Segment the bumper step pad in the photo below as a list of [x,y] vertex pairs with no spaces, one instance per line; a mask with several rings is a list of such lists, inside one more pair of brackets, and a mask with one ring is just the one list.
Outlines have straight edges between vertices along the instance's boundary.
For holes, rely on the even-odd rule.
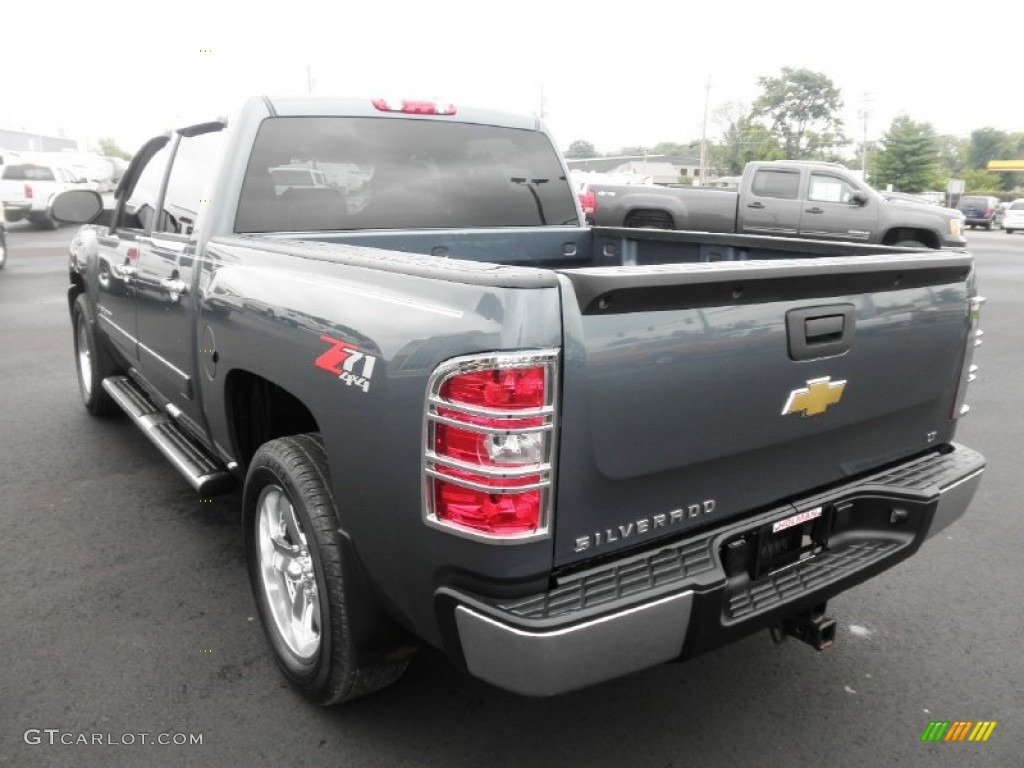
[[189,437],[181,427],[167,414],[156,406],[139,386],[129,376],[115,376],[104,379],[102,383],[104,389],[199,493],[205,495],[215,495],[229,490],[235,486],[235,479],[225,466]]
[[[630,603],[652,599],[673,589],[695,588],[699,592],[729,582],[722,618],[729,624],[768,611],[772,608],[895,557],[921,538],[912,535],[899,540],[883,535],[876,538],[868,532],[862,540],[847,535],[813,557],[754,581],[727,580],[715,551],[726,540],[796,512],[798,507],[787,505],[754,517],[729,523],[708,532],[560,577],[558,585],[544,593],[491,604],[509,619],[545,623],[552,620],[567,621],[583,618]],[[889,470],[880,471],[799,503],[800,510],[839,497],[878,494],[926,502],[940,497],[966,477],[974,477],[984,466],[984,458],[973,450],[957,444],[952,452],[927,454]]]

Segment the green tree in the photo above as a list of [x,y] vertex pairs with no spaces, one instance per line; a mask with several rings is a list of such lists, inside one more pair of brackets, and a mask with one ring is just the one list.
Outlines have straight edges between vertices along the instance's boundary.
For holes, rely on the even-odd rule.
[[954,178],[962,178],[962,174],[968,167],[968,153],[970,142],[966,139],[951,135],[941,135],[936,138],[938,150],[940,169],[947,175]]
[[989,161],[996,159],[1006,159],[1012,156],[1013,148],[1008,133],[989,127],[973,130],[969,139],[968,162],[970,168],[984,171]]
[[914,122],[904,113],[894,119],[888,131],[882,138],[882,149],[876,156],[874,184],[881,186],[891,184],[898,192],[917,193],[937,186],[941,183],[937,138],[931,124]]
[[628,146],[623,147],[615,154],[625,156],[641,156],[645,154],[649,154],[651,151],[648,147],[636,145]]
[[119,158],[127,161],[131,159],[132,155],[119,147],[113,138],[101,138],[97,143],[97,150],[100,155]]
[[660,142],[651,149],[651,154],[657,154],[673,156],[688,156],[699,150],[700,140],[688,143],[664,142]]
[[779,77],[763,76],[757,81],[763,92],[753,104],[750,117],[766,119],[778,138],[788,159],[814,158],[823,150],[847,143],[842,131],[843,125],[838,113],[843,105],[839,90],[826,75],[801,68],[783,67]]
[[597,157],[598,154],[594,146],[591,142],[581,139],[577,139],[570,144],[565,154],[565,158],[590,158]]
[[755,160],[785,159],[785,155],[773,133],[765,127],[754,122],[750,115],[749,105],[740,102],[729,101],[716,108],[712,115],[712,122],[717,128],[718,138],[710,147],[711,164],[723,175],[730,176],[740,175],[746,163]]
[[990,194],[994,195],[999,193],[1001,183],[1000,174],[982,170],[968,169],[962,175],[965,185],[965,191],[969,194]]
[[785,159],[786,155],[772,131],[751,121],[750,117],[740,117],[722,132],[719,140],[712,148],[713,165],[724,175],[740,175],[749,161]]

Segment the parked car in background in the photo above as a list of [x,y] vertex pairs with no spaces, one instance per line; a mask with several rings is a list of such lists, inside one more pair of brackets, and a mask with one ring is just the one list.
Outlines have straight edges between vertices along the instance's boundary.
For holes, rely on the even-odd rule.
[[4,165],[0,175],[0,198],[6,220],[11,223],[27,219],[41,228],[56,229],[59,225],[51,212],[53,198],[60,192],[72,189],[91,189],[95,192],[97,187],[64,167],[45,163],[22,162]]
[[997,209],[1000,201],[994,196],[969,195],[962,197],[958,205],[958,209],[965,214],[967,225],[973,228],[980,226],[990,231],[998,226]]
[[1004,217],[1002,223],[1002,227],[1006,233],[1011,234],[1016,231],[1024,231],[1024,199],[1018,199],[1008,204],[1009,205],[1004,211]]

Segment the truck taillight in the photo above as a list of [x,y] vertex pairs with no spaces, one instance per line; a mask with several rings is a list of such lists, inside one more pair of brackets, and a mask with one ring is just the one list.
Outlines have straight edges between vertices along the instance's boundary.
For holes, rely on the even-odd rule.
[[591,189],[589,189],[579,194],[582,209],[584,214],[589,216],[594,214],[596,210],[596,193]]
[[976,378],[978,367],[972,364],[974,349],[982,344],[983,331],[979,330],[980,307],[987,300],[983,297],[975,296],[970,298],[969,309],[969,328],[955,401],[951,416],[954,420],[967,413],[971,409],[965,403],[966,394],[969,383]]
[[427,524],[459,535],[493,541],[523,541],[547,536],[549,530],[554,469],[557,368],[557,349],[510,353],[492,353],[462,357],[445,362],[434,371],[428,387],[424,436],[424,517]]
[[23,186],[23,191],[25,199],[30,199],[34,197],[34,192],[32,186],[26,182]]

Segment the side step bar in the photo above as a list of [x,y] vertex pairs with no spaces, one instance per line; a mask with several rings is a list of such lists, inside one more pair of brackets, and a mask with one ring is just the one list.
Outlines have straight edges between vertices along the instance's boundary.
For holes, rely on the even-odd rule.
[[211,456],[208,451],[192,440],[172,418],[157,407],[140,387],[129,376],[114,376],[103,379],[102,386],[107,392],[174,466],[181,472],[196,491],[204,495],[215,495],[232,489],[235,484],[235,479],[221,462]]

